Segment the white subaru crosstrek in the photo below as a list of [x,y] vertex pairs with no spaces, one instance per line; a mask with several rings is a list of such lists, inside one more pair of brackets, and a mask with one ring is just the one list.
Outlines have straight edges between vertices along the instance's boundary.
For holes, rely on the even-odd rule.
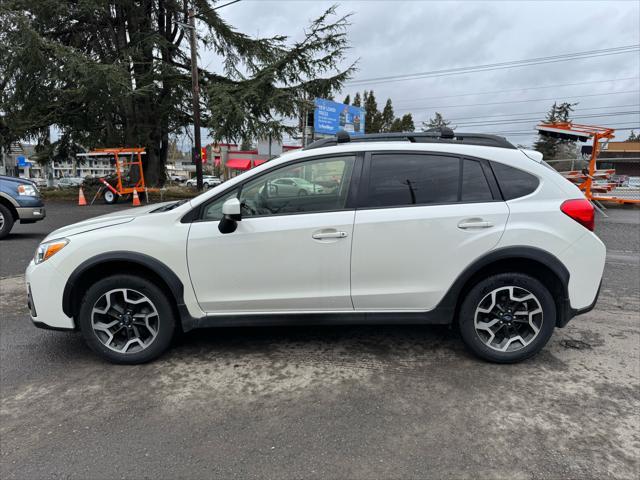
[[[555,327],[564,327],[573,316],[590,310],[596,302],[605,262],[605,247],[594,233],[594,209],[578,189],[542,161],[542,155],[518,149],[500,136],[455,133],[446,128],[438,132],[369,135],[350,139],[346,134],[316,142],[304,150],[288,153],[228,181],[189,201],[146,206],[106,215],[58,229],[41,243],[25,274],[33,323],[44,328],[81,331],[89,346],[106,359],[120,363],[141,363],[158,357],[169,346],[175,333],[196,328],[257,325],[366,324],[455,324],[465,344],[478,356],[494,362],[517,362],[535,354],[547,343]],[[282,178],[300,178],[322,187],[301,192],[283,187]]]

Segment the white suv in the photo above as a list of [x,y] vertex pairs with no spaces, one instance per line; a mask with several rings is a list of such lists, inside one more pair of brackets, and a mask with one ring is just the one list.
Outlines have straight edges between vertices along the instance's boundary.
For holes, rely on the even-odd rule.
[[[26,273],[32,321],[40,327],[81,331],[89,346],[108,360],[121,363],[147,362],[164,352],[178,329],[256,325],[303,325],[337,323],[455,324],[467,346],[478,356],[494,362],[517,362],[533,355],[547,343],[555,327],[564,327],[573,316],[590,310],[596,302],[605,261],[605,246],[594,234],[594,210],[580,191],[543,162],[540,154],[517,149],[502,137],[455,133],[447,129],[438,132],[376,135],[350,139],[343,135],[317,142],[304,150],[288,153],[230,180],[189,201],[147,206],[102,216],[56,230],[41,243]],[[306,190],[279,188],[282,178],[299,178],[319,187]]]

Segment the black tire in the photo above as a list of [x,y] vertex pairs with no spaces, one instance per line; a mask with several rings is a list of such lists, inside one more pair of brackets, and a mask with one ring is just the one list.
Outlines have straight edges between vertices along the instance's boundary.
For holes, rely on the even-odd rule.
[[300,189],[298,193],[298,196],[307,196],[308,194],[308,192],[304,189]]
[[[480,358],[494,363],[515,363],[531,357],[537,353],[545,346],[553,332],[556,324],[556,309],[554,300],[548,289],[537,279],[523,273],[502,273],[491,276],[480,281],[469,291],[464,299],[459,312],[458,323],[462,338],[467,347]],[[533,335],[526,346],[520,340],[513,351],[498,351],[496,345],[485,331],[476,329],[475,320],[477,309],[486,307],[491,300],[491,294],[496,291],[496,315],[488,313],[486,319],[493,317],[508,320],[499,320],[496,324],[499,329],[504,328],[507,332],[513,327],[511,338],[517,337],[516,328],[524,329],[525,334]],[[526,316],[533,319],[534,323],[541,322],[535,326],[539,329],[534,336],[528,324],[516,323],[516,318],[524,318],[510,315],[511,308],[506,312],[499,311],[498,308],[502,309],[499,299],[501,288],[510,286],[516,287],[517,297],[525,298],[521,290],[525,290],[534,296],[535,300],[531,299],[528,307],[518,302],[512,303],[510,299],[506,301],[507,305],[521,305],[513,309],[513,313],[518,309],[532,312],[541,307],[541,317],[538,313],[534,317]],[[497,339],[500,332],[495,331]],[[488,339],[493,348],[487,344]],[[485,313],[478,313],[479,317]]]
[[14,223],[14,219],[12,214],[10,210],[4,205],[0,204],[0,240],[8,236],[12,228]]
[[118,200],[120,196],[116,194],[109,190],[105,190],[103,193],[103,199],[104,203],[109,205],[117,203]]
[[[122,274],[108,277],[98,281],[89,287],[82,300],[77,320],[79,327],[88,346],[102,357],[112,363],[125,364],[138,364],[148,362],[160,356],[170,345],[176,329],[176,322],[173,309],[167,294],[150,280],[132,275]],[[138,343],[139,351],[125,353],[116,351],[110,348],[99,338],[98,333],[92,326],[92,313],[95,306],[108,291],[127,289],[147,297],[158,314],[154,318],[157,334],[145,349]],[[118,335],[123,336],[122,331]]]

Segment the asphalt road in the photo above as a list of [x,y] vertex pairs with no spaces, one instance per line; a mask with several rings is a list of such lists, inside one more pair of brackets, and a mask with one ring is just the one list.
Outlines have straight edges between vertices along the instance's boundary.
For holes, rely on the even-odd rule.
[[602,294],[596,309],[557,331],[541,355],[519,365],[495,365],[478,361],[465,351],[456,333],[444,327],[375,327],[251,328],[199,331],[182,336],[171,351],[155,363],[129,368],[104,363],[89,352],[78,335],[33,329],[25,306],[22,273],[39,239],[57,226],[108,211],[113,207],[63,207],[52,204],[45,222],[17,227],[15,235],[0,245],[0,469],[0,478],[363,478],[505,478],[509,479],[606,478],[639,478],[640,467],[640,210],[609,210],[609,219],[598,218],[598,232],[609,248]]

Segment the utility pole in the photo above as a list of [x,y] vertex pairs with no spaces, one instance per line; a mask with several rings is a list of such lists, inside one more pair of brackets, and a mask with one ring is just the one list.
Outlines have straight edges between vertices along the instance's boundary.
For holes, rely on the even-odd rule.
[[201,155],[200,109],[199,100],[199,85],[197,61],[197,34],[195,24],[195,13],[193,9],[189,9],[188,14],[190,34],[191,63],[192,77],[192,88],[194,131],[194,140],[195,146],[193,154],[193,158],[196,168],[197,190],[202,192],[203,186],[203,173]]

